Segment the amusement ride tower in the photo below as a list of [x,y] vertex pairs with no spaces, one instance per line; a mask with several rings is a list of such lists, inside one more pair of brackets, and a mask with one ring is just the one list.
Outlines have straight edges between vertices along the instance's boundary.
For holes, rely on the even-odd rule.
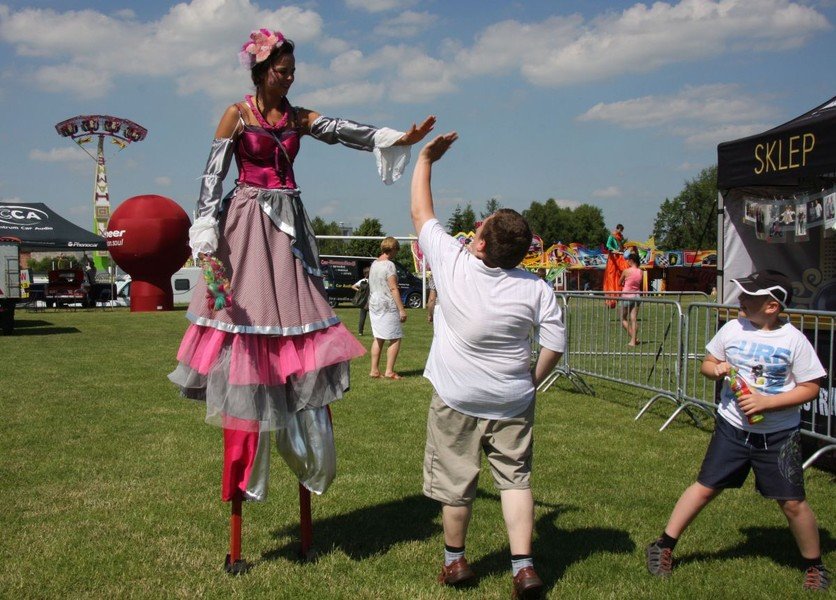
[[[147,129],[129,120],[106,115],[80,115],[57,123],[55,127],[59,135],[71,139],[96,162],[93,204],[93,232],[101,236],[106,232],[110,215],[110,204],[104,150],[104,140],[107,136],[121,150],[131,143],[142,141],[147,135]],[[99,270],[107,270],[110,261],[107,252],[97,251],[94,255],[94,263]],[[93,141],[94,137],[98,137],[97,152],[95,156],[88,151],[85,145]]]

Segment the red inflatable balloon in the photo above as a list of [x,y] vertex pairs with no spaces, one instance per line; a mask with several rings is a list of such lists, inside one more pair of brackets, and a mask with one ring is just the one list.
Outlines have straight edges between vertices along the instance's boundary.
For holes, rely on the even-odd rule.
[[186,212],[173,200],[159,195],[141,195],[127,199],[112,213],[105,236],[109,252],[116,263],[131,276],[131,312],[171,310],[173,306],[173,296],[170,279],[173,274],[182,267],[189,255],[188,236],[190,220]]

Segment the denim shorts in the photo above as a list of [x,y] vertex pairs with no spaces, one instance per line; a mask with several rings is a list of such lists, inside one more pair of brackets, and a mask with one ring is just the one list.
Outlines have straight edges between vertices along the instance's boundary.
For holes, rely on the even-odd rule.
[[763,497],[778,500],[803,500],[805,496],[799,428],[793,428],[765,434],[753,433],[738,429],[719,416],[716,420],[715,428],[697,479],[700,484],[713,489],[741,488],[751,470],[755,471],[755,487]]
[[621,307],[625,310],[629,311],[634,308],[638,307],[638,301],[634,299],[630,298],[626,298],[619,300]]

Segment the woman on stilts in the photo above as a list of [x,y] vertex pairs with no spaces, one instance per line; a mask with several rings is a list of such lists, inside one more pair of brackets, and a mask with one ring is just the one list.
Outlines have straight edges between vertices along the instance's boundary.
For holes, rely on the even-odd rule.
[[[293,166],[303,136],[375,153],[381,177],[389,184],[399,177],[409,158],[409,146],[421,140],[434,127],[434,116],[404,133],[323,116],[311,110],[292,106],[286,96],[295,78],[294,44],[279,32],[263,29],[252,32],[238,56],[250,71],[256,93],[227,108],[217,128],[201,186],[195,221],[189,232],[193,256],[203,264],[209,285],[201,283],[187,312],[190,323],[177,354],[179,364],[169,377],[187,397],[206,400],[206,422],[223,428],[224,449],[222,499],[232,503],[230,550],[225,567],[234,574],[244,569],[240,546],[241,501],[263,501],[267,496],[271,437],[275,435],[277,450],[299,480],[303,556],[310,548],[309,491],[320,494],[328,488],[336,473],[334,442],[328,405],[342,397],[349,385],[349,361],[365,352],[328,305],[320,270],[317,243],[294,177]],[[222,184],[234,156],[239,171],[233,193],[223,199]]]

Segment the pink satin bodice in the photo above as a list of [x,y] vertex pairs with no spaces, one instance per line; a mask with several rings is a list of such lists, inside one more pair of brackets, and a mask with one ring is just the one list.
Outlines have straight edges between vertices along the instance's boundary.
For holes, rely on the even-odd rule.
[[296,184],[293,169],[293,162],[300,148],[300,135],[293,127],[288,126],[288,118],[292,109],[285,99],[285,116],[280,123],[272,126],[266,121],[254,105],[252,98],[248,96],[247,100],[260,126],[246,126],[237,141],[235,155],[239,173],[238,183],[272,189],[296,189]]

